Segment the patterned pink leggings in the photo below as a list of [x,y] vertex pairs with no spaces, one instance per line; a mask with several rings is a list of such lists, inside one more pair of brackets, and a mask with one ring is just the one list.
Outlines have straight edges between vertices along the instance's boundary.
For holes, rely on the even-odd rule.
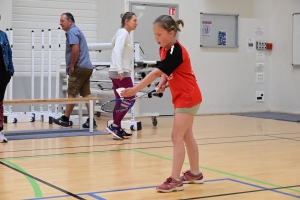
[[[132,87],[133,87],[133,85],[131,77],[125,77],[125,78],[120,81],[120,80],[115,78],[111,78],[113,85],[113,87],[115,95],[116,98],[120,98],[120,97],[117,92],[116,89],[123,87],[125,88]],[[123,111],[125,112],[121,112],[113,113],[113,118],[114,122],[112,122],[120,127],[121,127],[121,122],[125,115],[126,115],[127,111]],[[131,97],[126,97],[126,99],[131,99],[135,97],[133,96]],[[132,101],[135,102],[135,100]]]

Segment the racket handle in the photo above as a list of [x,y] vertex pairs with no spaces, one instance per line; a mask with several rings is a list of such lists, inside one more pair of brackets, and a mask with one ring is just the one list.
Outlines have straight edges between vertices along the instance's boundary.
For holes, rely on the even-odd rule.
[[162,96],[163,98],[163,93],[154,93],[153,96],[161,98]]

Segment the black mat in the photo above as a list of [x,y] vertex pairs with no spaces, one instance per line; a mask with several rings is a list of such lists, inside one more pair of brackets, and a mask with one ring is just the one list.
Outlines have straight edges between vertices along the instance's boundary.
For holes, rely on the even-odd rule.
[[289,121],[296,122],[300,122],[300,115],[294,114],[279,113],[273,112],[253,112],[249,113],[233,113],[233,115],[244,116],[251,117],[262,118],[278,120]]
[[54,129],[40,130],[12,131],[5,131],[5,138],[6,136],[8,140],[16,140],[31,139],[50,138],[64,137],[81,136],[103,135],[107,135],[109,133],[96,130],[92,133],[89,132],[89,129],[85,129],[81,130],[74,128],[63,128],[61,129]]

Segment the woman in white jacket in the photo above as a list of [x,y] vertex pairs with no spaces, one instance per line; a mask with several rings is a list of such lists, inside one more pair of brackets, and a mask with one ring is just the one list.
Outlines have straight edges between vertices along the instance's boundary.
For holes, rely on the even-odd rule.
[[[119,94],[116,91],[116,89],[121,88],[133,87],[133,83],[131,77],[131,72],[133,69],[133,57],[134,51],[133,42],[131,41],[130,32],[136,29],[137,25],[137,20],[136,15],[132,12],[127,12],[121,15],[121,28],[117,32],[112,39],[112,44],[113,48],[111,58],[111,63],[109,71],[109,76],[112,81],[115,95],[116,98],[120,98]],[[121,122],[125,115],[126,115],[127,111],[122,112],[113,113],[113,122],[107,129],[115,138],[120,139],[126,139],[131,138],[132,134],[127,133],[123,130],[121,126]],[[133,97],[126,97],[131,99],[135,97]]]

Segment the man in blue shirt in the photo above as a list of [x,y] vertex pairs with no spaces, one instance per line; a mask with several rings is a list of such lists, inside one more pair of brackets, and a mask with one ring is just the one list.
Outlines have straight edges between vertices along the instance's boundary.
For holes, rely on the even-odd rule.
[[[68,83],[68,98],[75,98],[78,93],[83,97],[91,97],[90,84],[90,77],[93,71],[93,67],[89,57],[89,53],[87,43],[85,37],[78,27],[75,24],[74,16],[70,13],[63,13],[60,18],[60,24],[63,30],[66,31],[66,49],[65,53],[66,67],[66,72],[69,76]],[[74,104],[68,104],[66,107],[65,114],[61,117],[57,119],[53,119],[53,122],[56,124],[67,127],[69,126],[69,118],[74,107]],[[82,124],[84,128],[89,128],[89,117],[86,123]],[[93,126],[95,129],[97,126],[94,119]],[[89,110],[89,106],[94,106],[92,105],[86,104],[88,112]]]
[[6,33],[0,30],[0,142],[6,142],[8,141],[6,137],[4,136],[3,131],[3,124],[4,120],[3,113],[3,101],[7,85],[10,81],[11,77],[14,73],[14,68],[12,60],[12,52]]

